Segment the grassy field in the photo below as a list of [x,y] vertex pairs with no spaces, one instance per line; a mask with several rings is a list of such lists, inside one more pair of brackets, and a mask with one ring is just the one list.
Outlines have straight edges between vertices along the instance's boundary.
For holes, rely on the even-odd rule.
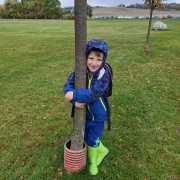
[[168,31],[152,32],[151,41],[151,52],[145,56],[143,50],[147,21],[143,20],[99,21],[88,21],[88,38],[97,37],[105,39],[109,45],[109,61],[114,71],[114,79],[113,94],[111,98],[112,108],[112,133],[106,130],[103,137],[103,142],[110,148],[110,154],[100,167],[98,176],[94,178],[89,176],[87,170],[77,174],[71,175],[63,171],[63,144],[72,132],[72,121],[70,117],[70,105],[65,102],[62,89],[67,76],[74,66],[74,40],[73,21],[10,21],[0,21],[0,179],[4,180],[23,179],[39,180],[44,179],[53,180],[58,179],[71,180],[91,179],[102,180],[180,180],[180,119],[179,106],[180,96],[179,92],[180,86],[179,66],[180,58],[180,21],[165,21],[169,27]]

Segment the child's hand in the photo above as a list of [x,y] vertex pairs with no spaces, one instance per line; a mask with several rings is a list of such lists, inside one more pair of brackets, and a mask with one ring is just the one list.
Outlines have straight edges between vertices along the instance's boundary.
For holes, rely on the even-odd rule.
[[75,107],[78,108],[82,109],[85,105],[85,103],[83,103],[75,102]]
[[70,91],[66,93],[65,96],[66,100],[71,101],[73,98],[73,91]]

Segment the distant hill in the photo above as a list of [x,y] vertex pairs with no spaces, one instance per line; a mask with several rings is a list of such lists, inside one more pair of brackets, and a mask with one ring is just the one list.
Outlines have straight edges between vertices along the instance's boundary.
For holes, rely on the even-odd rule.
[[[165,1],[165,8],[162,10],[180,10],[180,4],[176,3],[166,3]],[[136,3],[137,4],[132,4],[125,7],[130,8],[135,8],[146,9],[145,5],[144,4],[140,4]]]
[[[122,7],[93,7],[93,17],[98,16],[149,16],[149,10],[147,9],[128,8]],[[159,10],[155,10],[153,14],[155,16],[166,16],[170,15],[171,16],[180,16],[180,11],[174,10],[167,11]]]

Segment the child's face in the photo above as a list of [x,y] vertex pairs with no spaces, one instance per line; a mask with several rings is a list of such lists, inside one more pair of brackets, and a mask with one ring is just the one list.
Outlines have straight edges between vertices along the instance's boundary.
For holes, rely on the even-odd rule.
[[87,66],[90,72],[96,72],[101,66],[103,62],[103,54],[101,53],[100,52],[98,56],[93,52],[92,52],[88,55],[87,62]]

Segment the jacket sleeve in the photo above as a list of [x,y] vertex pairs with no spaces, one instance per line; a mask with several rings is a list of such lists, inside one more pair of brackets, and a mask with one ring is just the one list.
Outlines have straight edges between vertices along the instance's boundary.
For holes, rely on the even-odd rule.
[[95,80],[92,88],[90,89],[84,88],[74,89],[73,92],[73,101],[76,101],[82,103],[90,103],[97,100],[98,98],[107,94],[109,90],[110,86],[109,88],[110,80],[110,76],[108,72],[106,72],[101,79],[97,80]]
[[64,94],[65,94],[69,91],[73,91],[74,90],[75,78],[75,72],[74,72],[70,73],[70,74],[64,86]]

